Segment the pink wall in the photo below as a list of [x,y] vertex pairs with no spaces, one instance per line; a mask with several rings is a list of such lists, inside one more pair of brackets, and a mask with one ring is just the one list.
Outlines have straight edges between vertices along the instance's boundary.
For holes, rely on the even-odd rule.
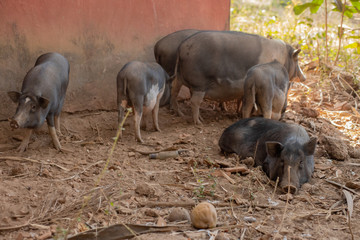
[[190,28],[201,29],[228,30],[229,26],[230,0],[50,0],[0,0],[0,119],[5,119],[15,112],[16,104],[11,104],[5,93],[10,90],[19,90],[24,76],[39,55],[46,52],[55,51],[60,53],[67,57],[71,66],[71,76],[64,111],[75,111],[101,109],[116,109],[116,74],[126,62],[136,59],[149,61],[153,60],[153,46],[157,40],[165,35],[178,30]]

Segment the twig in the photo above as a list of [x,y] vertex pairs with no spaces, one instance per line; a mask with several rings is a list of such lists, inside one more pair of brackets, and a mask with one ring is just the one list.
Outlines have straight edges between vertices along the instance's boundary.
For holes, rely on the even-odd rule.
[[277,234],[279,234],[283,226],[283,224],[287,210],[289,200],[290,190],[290,168],[292,167],[288,166],[288,191],[286,200],[286,204],[284,210],[284,212],[282,218]]
[[[180,202],[162,202],[152,201],[148,201],[146,202],[138,202],[139,206],[144,207],[182,207],[186,208],[188,207],[192,207],[196,205],[196,201]],[[218,203],[214,202],[213,205],[219,210],[231,209],[231,207],[229,207],[229,203],[226,203],[222,202]],[[281,208],[268,205],[254,204],[252,204],[253,207],[266,208]],[[250,206],[250,204],[245,204],[233,207],[234,208],[246,208]]]
[[0,160],[4,160],[21,161],[26,161],[35,163],[40,164],[55,166],[65,171],[70,171],[70,170],[66,168],[61,166],[54,163],[49,163],[36,160],[28,158],[20,157],[6,156],[2,156],[4,157],[0,157]]
[[236,221],[236,223],[239,223],[239,219],[238,218],[234,212],[233,205],[232,206],[232,201],[230,202],[231,210],[232,214]]
[[3,231],[7,231],[19,229],[25,227],[30,226],[34,228],[41,229],[50,229],[50,227],[42,225],[37,224],[33,224],[29,221],[26,223],[21,225],[9,227],[2,227],[0,228],[0,232]]
[[279,177],[277,177],[275,184],[275,186],[274,191],[272,195],[272,199],[274,199],[274,197],[279,181]]
[[355,92],[354,93],[358,98],[360,101],[360,96],[358,94],[350,84],[340,76],[339,78],[338,76],[338,80],[340,79],[353,91],[351,92]]
[[345,196],[347,203],[348,207],[347,209],[348,215],[347,213],[348,217],[348,224],[349,228],[352,238],[352,240],[354,240],[354,237],[351,226],[351,218],[353,210],[353,199],[350,193],[346,190],[342,190]]
[[171,147],[167,147],[160,150],[152,151],[146,151],[138,150],[134,148],[129,148],[129,150],[136,152],[137,152],[143,155],[147,155],[155,153],[164,152],[162,151],[178,150],[180,154],[180,152],[182,152],[189,151],[185,149],[179,149],[179,150],[174,146],[169,146]]
[[327,179],[325,179],[325,181],[336,186],[347,190],[357,195],[360,195],[360,194],[353,190],[349,188],[344,185],[338,183]]
[[220,172],[224,178],[225,177],[231,184],[235,185],[233,184],[236,184],[236,181],[231,178],[222,170],[220,170]]
[[104,162],[105,161],[100,160],[102,161],[95,162],[97,163],[92,164],[86,168],[82,171],[78,173],[77,173],[74,175],[70,177],[62,179],[57,179],[54,181],[63,181],[72,179],[87,171],[89,169],[94,166]]
[[240,240],[243,240],[244,239],[247,228],[245,228],[241,230],[241,235]]
[[323,100],[323,94],[321,89],[320,92],[320,103],[319,101],[318,106],[320,106],[322,104]]

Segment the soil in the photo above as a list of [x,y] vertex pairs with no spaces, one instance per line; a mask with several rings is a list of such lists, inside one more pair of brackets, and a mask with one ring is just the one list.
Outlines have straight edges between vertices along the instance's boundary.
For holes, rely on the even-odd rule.
[[[158,232],[139,234],[138,239],[209,239],[217,234],[216,239],[349,239],[360,239],[360,218],[359,185],[360,179],[359,128],[360,116],[354,107],[354,98],[349,90],[330,78],[321,83],[316,72],[308,71],[308,80],[304,83],[295,83],[289,94],[289,106],[283,121],[298,123],[305,127],[311,136],[315,136],[319,139],[315,157],[315,170],[310,183],[304,184],[297,194],[287,195],[277,188],[275,183],[269,180],[260,168],[248,166],[249,170],[242,173],[223,174],[220,169],[228,167],[245,166],[236,156],[223,157],[218,146],[218,140],[223,130],[238,119],[235,101],[227,103],[228,111],[224,112],[214,102],[206,101],[201,105],[201,114],[204,119],[204,125],[196,126],[192,123],[190,103],[186,101],[179,103],[186,117],[178,117],[165,107],[161,109],[159,114],[161,133],[150,129],[141,132],[145,144],[135,142],[132,115],[127,119],[122,139],[114,146],[117,127],[117,113],[113,111],[63,113],[61,121],[62,135],[60,139],[62,146],[72,152],[58,152],[53,148],[46,124],[33,135],[28,151],[19,154],[15,149],[21,138],[22,130],[11,131],[8,122],[0,122],[1,132],[0,141],[0,239],[61,239],[67,232],[70,236],[80,232],[121,223],[154,226],[178,226],[178,231]],[[208,231],[192,228],[186,217],[182,221],[170,222],[168,218],[173,208],[182,207],[190,212],[194,205],[207,200],[217,208],[217,227]],[[164,150],[186,150],[178,156],[165,159],[150,159],[148,155],[139,153]],[[333,184],[328,180],[350,188],[348,192]]]

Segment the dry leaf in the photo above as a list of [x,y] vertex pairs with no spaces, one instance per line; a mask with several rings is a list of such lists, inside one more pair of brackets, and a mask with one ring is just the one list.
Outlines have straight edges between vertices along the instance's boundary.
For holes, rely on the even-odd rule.
[[348,182],[344,185],[347,187],[353,189],[360,189],[360,182]]
[[160,226],[166,226],[166,221],[161,217],[159,217],[157,221],[157,224],[155,225]]
[[350,218],[351,218],[353,210],[353,200],[352,196],[349,191],[346,190],[344,189],[342,190],[345,196],[347,203],[348,208],[347,206],[349,217]]

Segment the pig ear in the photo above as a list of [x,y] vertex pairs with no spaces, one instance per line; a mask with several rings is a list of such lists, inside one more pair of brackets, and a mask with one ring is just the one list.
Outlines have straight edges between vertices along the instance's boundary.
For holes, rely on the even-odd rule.
[[304,150],[304,154],[307,156],[312,155],[314,154],[317,142],[317,138],[316,137],[312,137],[308,142],[304,144],[303,148]]
[[39,97],[38,101],[39,99],[39,104],[41,108],[45,109],[48,105],[49,104],[49,100],[43,97]]
[[266,151],[269,156],[274,157],[279,157],[284,147],[280,142],[275,142],[269,141],[267,142],[266,143]]
[[20,92],[12,91],[11,91],[7,93],[9,97],[10,97],[13,102],[18,103],[19,101],[19,97],[20,99],[21,94]]
[[301,51],[301,49],[297,49],[293,51],[292,56],[294,60],[297,60],[298,59],[298,55]]

